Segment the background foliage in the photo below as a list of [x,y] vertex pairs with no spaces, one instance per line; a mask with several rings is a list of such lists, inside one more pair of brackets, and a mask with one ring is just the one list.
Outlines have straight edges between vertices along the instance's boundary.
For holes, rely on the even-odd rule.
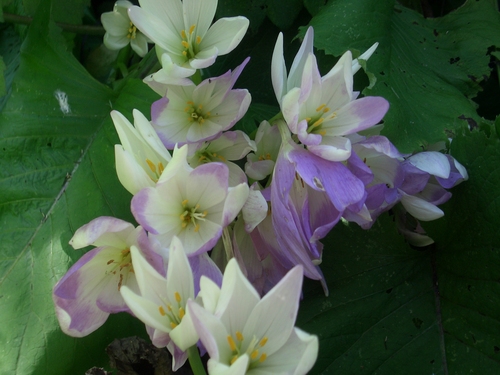
[[[278,31],[283,30],[289,63],[299,46],[295,35],[303,35],[306,25],[313,25],[321,70],[325,74],[345,50],[351,49],[356,55],[377,41],[381,44],[365,69],[356,75],[356,86],[365,95],[384,95],[391,103],[383,131],[401,151],[412,152],[432,143],[452,138],[451,153],[468,169],[470,180],[453,189],[453,198],[444,206],[445,218],[424,225],[436,243],[424,249],[412,249],[397,232],[392,215],[384,215],[370,231],[339,224],[326,239],[323,266],[331,295],[325,297],[317,283],[306,282],[298,325],[320,337],[320,356],[312,373],[363,374],[500,374],[500,154],[499,131],[500,93],[498,77],[498,60],[500,44],[500,18],[496,4],[489,0],[448,1],[338,0],[292,0],[284,8],[279,0],[220,0],[217,16],[246,15],[252,23],[248,34],[235,52],[218,60],[208,73],[216,75],[233,68],[249,55],[253,58],[236,85],[250,89],[254,102],[239,127],[251,134],[257,121],[270,117],[278,111],[270,83],[270,59]],[[118,183],[114,170],[113,145],[118,142],[108,111],[117,109],[130,118],[133,107],[147,114],[155,95],[134,75],[122,81],[108,53],[100,47],[101,37],[63,33],[52,21],[77,24],[92,24],[111,3],[89,3],[79,0],[55,1],[2,0],[5,20],[12,14],[35,17],[30,27],[0,23],[0,71],[0,109],[0,374],[81,374],[94,365],[107,366],[104,349],[114,338],[145,334],[142,325],[124,314],[115,315],[105,326],[85,339],[74,339],[61,334],[54,313],[50,292],[55,283],[81,254],[67,244],[76,229],[99,215],[110,215],[133,221],[129,209],[130,196]]]

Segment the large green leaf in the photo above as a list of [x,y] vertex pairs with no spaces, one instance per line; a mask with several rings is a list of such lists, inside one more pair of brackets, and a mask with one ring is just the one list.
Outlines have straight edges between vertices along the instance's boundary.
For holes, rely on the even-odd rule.
[[412,152],[422,146],[444,140],[468,121],[472,124],[479,122],[480,118],[476,112],[475,105],[470,99],[474,97],[480,88],[479,83],[490,74],[488,49],[493,46],[500,47],[500,15],[491,0],[468,1],[460,8],[442,18],[426,19],[415,12],[396,4],[393,0],[332,0],[309,23],[315,28],[315,46],[337,57],[347,49],[363,51],[376,42],[381,43],[368,63],[368,69],[376,75],[377,83],[373,89],[364,91],[364,95],[378,95],[387,98],[392,106],[384,120],[385,126],[383,134],[390,138],[403,152]]
[[423,224],[436,241],[434,245],[419,251],[408,246],[397,232],[390,216],[386,215],[369,231],[365,232],[353,225],[336,227],[325,244],[323,265],[331,295],[326,299],[320,287],[312,283],[307,284],[301,306],[299,325],[306,330],[320,335],[320,355],[313,373],[366,374],[500,374],[500,235],[499,231],[500,169],[500,142],[495,135],[490,140],[483,132],[476,132],[466,134],[461,134],[452,143],[454,155],[465,165],[470,174],[470,180],[453,189],[453,198],[444,208],[446,216],[436,222]]
[[125,314],[116,315],[103,328],[83,339],[73,339],[62,334],[56,320],[51,295],[53,285],[82,253],[71,248],[68,244],[73,232],[80,226],[100,215],[111,215],[127,219],[132,218],[129,209],[130,196],[119,184],[114,169],[113,146],[118,140],[108,113],[113,107],[130,116],[133,107],[143,110],[146,114],[155,94],[139,81],[129,80],[120,93],[116,93],[94,80],[65,48],[58,31],[48,24],[48,7],[42,6],[21,49],[21,62],[12,86],[12,93],[0,116],[0,272],[0,339],[0,374],[53,374],[82,373],[93,365],[105,365],[104,348],[112,339],[144,331],[142,325]]

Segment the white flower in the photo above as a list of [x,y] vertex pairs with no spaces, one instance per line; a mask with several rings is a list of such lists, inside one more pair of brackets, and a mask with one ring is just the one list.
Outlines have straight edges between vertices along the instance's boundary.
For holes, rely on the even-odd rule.
[[111,116],[122,145],[115,145],[115,155],[117,175],[121,183],[131,194],[135,194],[143,188],[155,185],[171,158],[170,154],[164,146],[148,120],[138,110],[134,109],[133,113],[135,128],[119,111],[112,111]]
[[166,0],[162,1],[152,0],[140,0],[141,7],[134,6],[129,11],[129,15],[135,25],[156,44],[156,47],[160,49],[160,53],[168,53],[174,63],[187,68],[199,69],[208,67],[213,64],[217,56],[229,53],[238,45],[246,32],[250,21],[244,17],[220,18],[215,24],[210,27],[217,7],[217,0]]
[[288,272],[282,280],[261,299],[256,291],[242,273],[234,257],[229,262],[226,268],[221,289],[208,279],[202,277],[200,283],[201,289],[199,295],[202,299],[204,308],[193,302],[188,302],[188,308],[195,328],[210,357],[208,364],[208,374],[258,374],[269,373],[292,374],[306,374],[312,367],[317,357],[318,347],[318,340],[316,336],[308,334],[294,327],[301,291],[303,275],[302,266],[297,266]]
[[120,0],[115,3],[113,11],[104,13],[101,16],[101,21],[106,32],[103,41],[106,47],[112,50],[119,50],[130,44],[132,48],[138,55],[142,57],[148,52],[147,39],[144,34],[137,30],[136,26],[133,24],[128,15],[128,9],[134,5],[130,2],[125,0]]

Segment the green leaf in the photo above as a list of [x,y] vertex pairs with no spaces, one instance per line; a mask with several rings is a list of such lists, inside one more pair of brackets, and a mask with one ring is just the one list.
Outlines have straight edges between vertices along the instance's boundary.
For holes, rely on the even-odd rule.
[[316,47],[336,56],[351,48],[356,54],[365,50],[377,41],[381,44],[368,62],[368,70],[376,75],[377,83],[373,89],[366,89],[363,94],[382,96],[389,100],[391,107],[384,120],[385,126],[383,133],[403,152],[411,152],[425,145],[444,140],[467,122],[480,122],[474,103],[470,100],[480,89],[479,83],[490,74],[488,50],[491,46],[500,46],[500,15],[490,0],[468,1],[460,8],[441,18],[425,19],[417,13],[398,5],[392,0],[379,1],[371,0],[337,0],[329,2],[311,21],[310,25],[314,26]]
[[2,38],[0,38],[0,55],[5,66],[2,76],[5,91],[2,94],[0,91],[0,111],[4,106],[10,94],[12,82],[15,73],[19,65],[21,40],[12,26],[2,25],[0,27],[2,31]]
[[320,335],[320,355],[313,373],[370,374],[400,374],[403,368],[405,374],[461,374],[470,373],[493,374],[500,373],[499,349],[500,345],[500,231],[500,142],[497,136],[488,137],[481,131],[459,133],[452,143],[451,152],[469,170],[469,180],[452,189],[453,197],[443,208],[445,217],[436,221],[422,224],[435,241],[434,245],[417,251],[408,246],[397,232],[390,216],[382,216],[372,229],[366,232],[353,225],[335,227],[326,242],[322,267],[326,274],[330,292],[330,297],[323,297],[321,288],[313,283],[307,283],[300,312],[299,325],[306,330]]
[[298,16],[303,7],[303,0],[287,0],[285,7],[282,0],[267,0],[267,15],[271,22],[275,25],[282,30],[286,30],[290,28],[295,20]]
[[130,117],[132,108],[138,108],[146,113],[156,95],[139,80],[130,80],[118,94],[95,81],[63,46],[59,32],[48,24],[48,7],[41,7],[22,47],[20,65],[12,86],[12,93],[0,116],[0,237],[0,298],[2,306],[0,310],[0,374],[55,374],[82,373],[94,365],[104,366],[107,362],[104,349],[114,338],[144,333],[144,325],[126,314],[115,315],[98,331],[83,339],[75,339],[64,335],[59,328],[51,298],[52,287],[83,252],[73,250],[67,243],[77,228],[98,216],[109,215],[131,220],[129,205],[131,196],[119,185],[114,168],[113,146],[118,140],[109,116],[111,108],[118,109]]

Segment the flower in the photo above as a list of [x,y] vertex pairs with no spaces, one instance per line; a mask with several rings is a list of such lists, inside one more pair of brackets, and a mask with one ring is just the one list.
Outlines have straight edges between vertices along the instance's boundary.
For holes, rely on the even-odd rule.
[[169,54],[173,62],[182,67],[196,69],[205,68],[213,64],[218,55],[224,55],[230,52],[239,44],[247,30],[250,21],[244,17],[221,18],[210,27],[217,7],[217,0],[166,0],[162,1],[152,0],[140,0],[141,7],[134,6],[130,8],[129,15],[134,24],[155,43],[160,52]]
[[318,338],[294,327],[298,309],[303,276],[301,266],[295,267],[287,273],[279,283],[275,286],[261,299],[256,291],[242,273],[234,257],[228,262],[224,275],[221,289],[205,278],[200,279],[201,289],[200,293],[204,308],[192,301],[188,301],[188,308],[195,328],[210,357],[207,365],[209,374],[282,373],[305,374],[311,369],[317,357],[318,347]]
[[246,113],[251,101],[251,96],[247,89],[231,89],[249,60],[248,58],[233,71],[229,71],[221,76],[204,80],[197,87],[193,84],[186,86],[168,86],[165,97],[153,103],[151,111],[153,125],[161,139],[167,148],[172,149],[176,144],[180,145],[211,140],[219,136],[222,132],[231,128]]
[[350,157],[351,150],[351,143],[349,139],[343,136],[364,130],[376,124],[383,118],[389,107],[389,103],[383,97],[365,97],[357,100],[359,93],[353,91],[353,62],[351,52],[347,51],[330,71],[325,76],[321,77],[314,54],[312,52],[312,28],[310,28],[293,64],[290,75],[285,85],[286,72],[283,66],[282,49],[282,39],[279,38],[273,55],[272,70],[273,85],[285,120],[293,134],[297,135],[299,140],[307,146],[308,150],[324,159],[334,161],[343,161]]
[[137,29],[128,16],[128,9],[134,5],[130,2],[125,0],[118,0],[115,4],[112,12],[106,12],[101,15],[101,21],[106,32],[103,41],[106,47],[112,50],[119,50],[130,44],[133,50],[141,57],[145,56],[148,51],[147,40],[146,36]]
[[243,183],[231,188],[228,184],[229,171],[227,166],[221,163],[210,163],[201,165],[194,169],[186,163],[187,145],[175,150],[172,158],[155,187],[148,187],[143,189],[133,197],[131,205],[132,212],[136,219],[148,232],[167,247],[174,236],[178,236],[183,244],[185,250],[188,255],[205,252],[213,247],[222,233],[222,229],[233,221],[248,197],[248,185]]
[[133,290],[137,290],[137,285],[134,269],[135,263],[131,261],[130,247],[134,246],[159,274],[163,271],[163,261],[160,255],[156,252],[153,244],[141,227],[135,228],[130,223],[111,217],[100,217],[93,220],[76,231],[70,242],[73,247],[77,249],[90,245],[99,246],[81,257],[55,285],[53,291],[53,298],[57,315],[61,328],[66,334],[76,337],[84,337],[99,328],[106,320],[110,313],[129,311],[119,292],[122,287],[126,286]]
[[147,325],[162,332],[169,334],[170,338],[181,350],[185,351],[197,342],[198,338],[185,305],[189,299],[194,299],[194,287],[193,274],[187,257],[184,252],[182,244],[178,238],[174,237],[169,248],[169,258],[166,278],[159,273],[148,263],[135,246],[131,246],[131,255],[134,262],[139,294],[126,286],[121,288],[120,292],[131,311],[142,321]]
[[276,126],[271,126],[268,121],[262,121],[258,128],[255,138],[256,149],[254,153],[247,154],[247,161],[245,165],[245,173],[251,178],[258,181],[263,179],[272,174],[276,159],[277,158],[281,143],[281,139],[278,127]]
[[115,145],[115,153],[116,169],[118,177],[123,186],[132,194],[136,194],[142,188],[155,185],[171,157],[171,156],[160,140],[150,123],[140,111],[134,109],[133,112],[135,128],[120,112],[114,110],[110,113],[122,145]]

